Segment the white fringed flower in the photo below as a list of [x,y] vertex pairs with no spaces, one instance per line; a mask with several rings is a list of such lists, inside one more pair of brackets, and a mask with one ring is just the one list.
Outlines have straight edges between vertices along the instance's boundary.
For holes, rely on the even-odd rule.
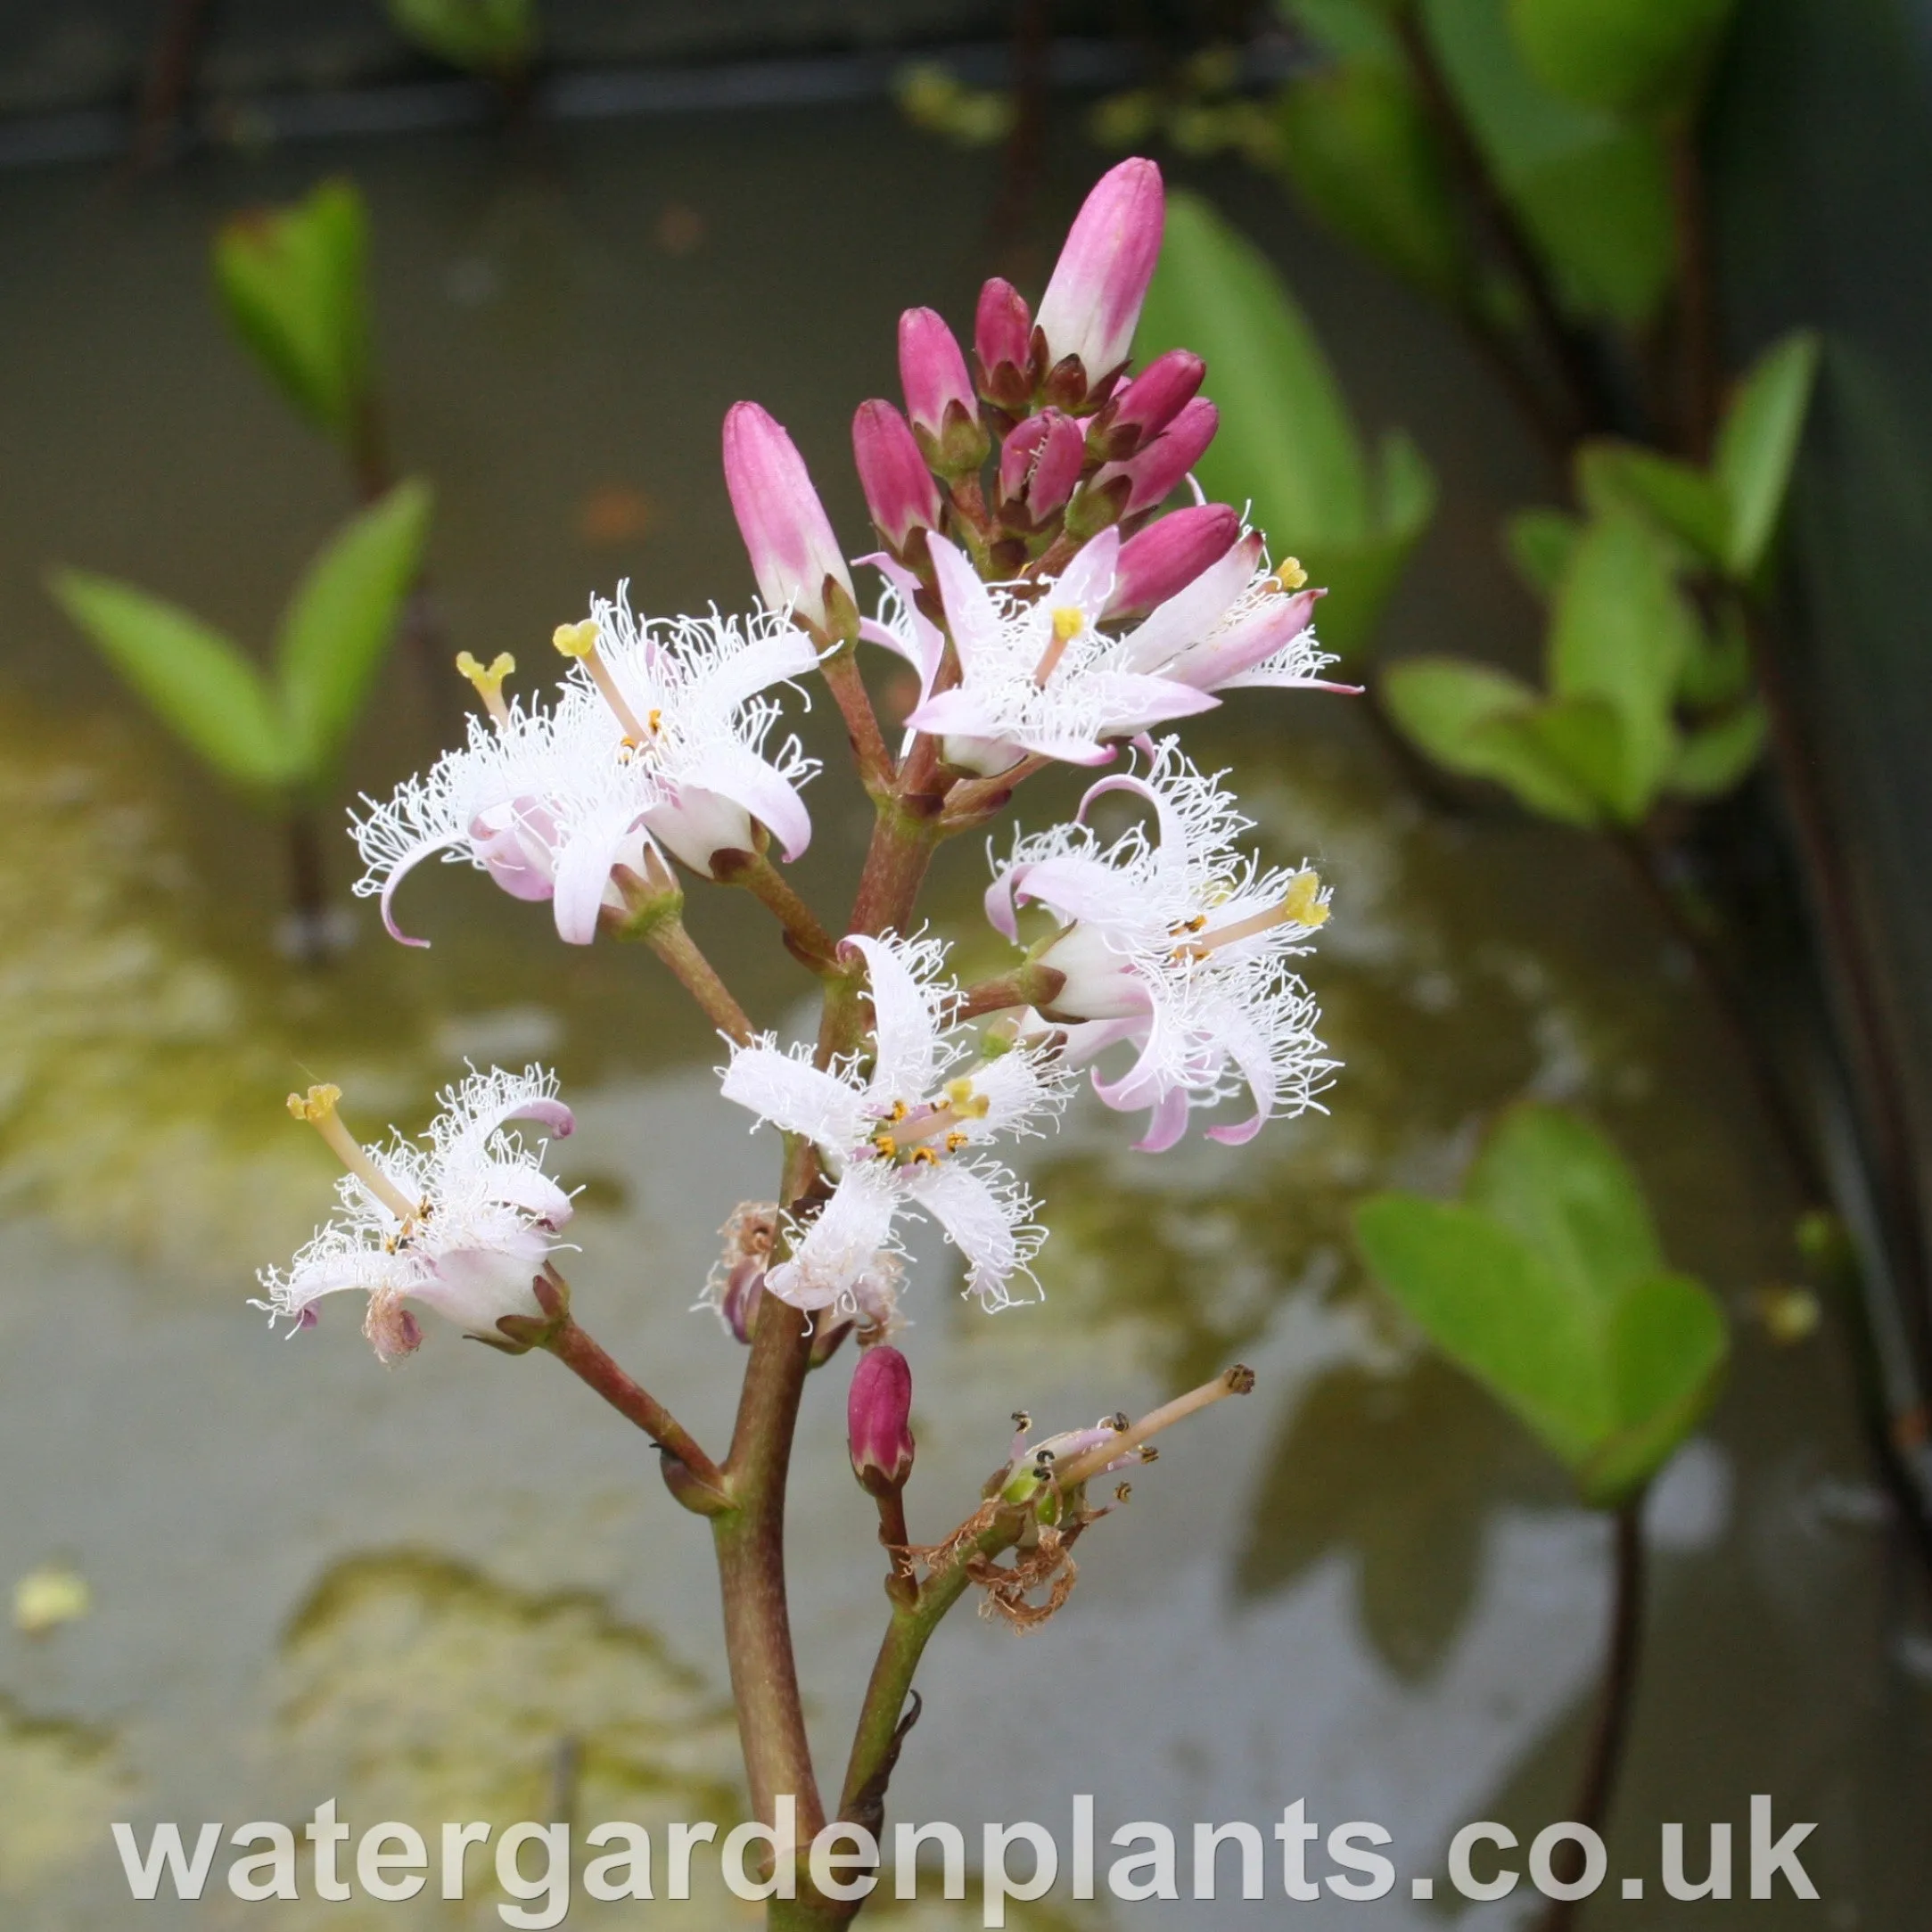
[[334,1110],[340,1090],[323,1085],[290,1098],[291,1113],[315,1124],[349,1171],[337,1185],[342,1211],[299,1251],[290,1270],[267,1269],[259,1276],[268,1299],[253,1303],[302,1328],[314,1325],[320,1297],[351,1288],[369,1296],[364,1331],[385,1362],[413,1352],[422,1339],[410,1303],[426,1305],[473,1335],[493,1340],[503,1316],[543,1317],[532,1287],[572,1210],[570,1197],[542,1169],[544,1141],[532,1149],[506,1126],[514,1120],[532,1120],[560,1139],[572,1131],[572,1115],[556,1098],[555,1076],[533,1066],[519,1075],[492,1069],[444,1090],[424,1144],[393,1133],[388,1146],[366,1150],[350,1137]]
[[944,1024],[958,988],[940,976],[945,950],[937,941],[855,936],[845,941],[867,961],[875,1016],[873,1052],[826,1070],[813,1065],[809,1047],[781,1050],[770,1036],[735,1051],[723,1074],[723,1095],[783,1130],[805,1136],[818,1147],[835,1183],[828,1200],[793,1230],[791,1257],[765,1276],[769,1290],[801,1309],[856,1311],[856,1287],[893,1242],[894,1221],[907,1210],[924,1211],[938,1221],[968,1262],[967,1288],[991,1308],[1008,1304],[1012,1277],[1025,1274],[1045,1233],[1031,1221],[1034,1204],[1008,1168],[974,1154],[1000,1135],[1026,1133],[1065,1104],[1068,1075],[1042,1047],[1016,1047],[989,1058],[975,1058],[972,1036]]
[[[1139,666],[1129,642],[1100,629],[1114,586],[1119,536],[1112,528],[1085,544],[1058,577],[1036,586],[987,586],[961,551],[941,538],[929,539],[937,584],[958,661],[960,681],[954,688],[925,697],[908,720],[914,728],[940,736],[947,763],[990,776],[1007,769],[1030,753],[1081,764],[1101,764],[1112,754],[1106,741],[1141,733],[1154,725],[1214,707],[1218,701],[1203,689]],[[920,669],[919,640],[910,637],[901,654]]]
[[719,615],[641,622],[621,603],[596,599],[591,620],[558,629],[557,645],[576,661],[571,678],[550,708],[505,704],[499,687],[512,661],[500,659],[486,671],[466,658],[458,662],[484,696],[490,721],[472,717],[466,744],[368,811],[352,828],[366,869],[355,892],[379,897],[387,930],[404,943],[425,945],[398,929],[391,907],[396,888],[415,866],[433,854],[476,865],[516,898],[551,900],[560,936],[588,944],[604,910],[623,911],[627,875],[651,876],[646,852],[655,844],[703,873],[720,849],[751,850],[758,825],[771,829],[788,860],[806,848],[811,824],[797,787],[817,769],[794,737],[767,752],[780,708],[761,692],[812,669],[817,654],[809,638],[783,615],[760,610],[743,620]]
[[[1046,1019],[1066,1024],[1068,1058],[1083,1063],[1123,1042],[1135,1049],[1134,1064],[1116,1081],[1094,1073],[1094,1088],[1105,1103],[1122,1111],[1152,1110],[1140,1148],[1164,1150],[1184,1133],[1189,1114],[1247,1090],[1254,1110],[1246,1121],[1207,1129],[1214,1139],[1236,1144],[1251,1138],[1269,1117],[1309,1108],[1334,1070],[1313,1031],[1320,1015],[1314,999],[1289,965],[1328,917],[1329,894],[1311,869],[1264,869],[1236,843],[1253,826],[1217,780],[1199,773],[1171,738],[1153,748],[1147,774],[1106,778],[1089,791],[1075,823],[1018,840],[985,896],[989,920],[1015,941],[1020,903],[1046,906],[1062,927],[1034,956],[1065,976]],[[1107,793],[1128,793],[1152,807],[1155,829],[1138,822],[1106,843],[1084,822],[1089,807]]]
[[1305,578],[1292,558],[1278,570],[1270,563],[1261,534],[1250,530],[1222,556],[1156,608],[1124,638],[1126,661],[1133,671],[1155,675],[1207,692],[1252,686],[1308,687],[1354,694],[1358,687],[1324,679],[1319,673],[1336,660],[1319,648],[1311,621],[1320,591],[1303,588]]

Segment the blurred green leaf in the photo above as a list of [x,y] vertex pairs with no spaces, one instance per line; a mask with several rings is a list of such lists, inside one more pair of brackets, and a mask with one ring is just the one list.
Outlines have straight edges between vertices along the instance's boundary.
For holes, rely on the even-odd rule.
[[1434,506],[1434,483],[1426,465],[1407,439],[1385,440],[1379,466],[1372,468],[1328,361],[1304,317],[1265,258],[1196,196],[1177,193],[1168,201],[1166,242],[1139,330],[1138,349],[1143,359],[1183,344],[1204,357],[1209,367],[1209,389],[1222,409],[1221,430],[1196,468],[1208,494],[1237,505],[1250,502],[1277,555],[1294,553],[1331,593],[1323,608],[1322,639],[1344,658],[1361,647]]
[[1781,339],[1758,358],[1739,383],[1719,432],[1714,462],[1714,473],[1731,507],[1726,560],[1734,578],[1752,577],[1767,552],[1784,504],[1816,375],[1821,340],[1813,331],[1798,331]]
[[1529,810],[1581,826],[1594,825],[1601,816],[1591,793],[1522,728],[1540,709],[1539,694],[1512,677],[1482,665],[1450,659],[1414,657],[1393,664],[1381,674],[1380,696],[1397,728],[1427,757],[1454,773],[1500,783],[1512,790]]
[[1734,788],[1758,762],[1767,733],[1763,707],[1753,699],[1718,721],[1684,733],[1666,779],[1669,790],[1692,797],[1718,797]]
[[1468,1206],[1400,1194],[1369,1197],[1356,1211],[1356,1230],[1369,1265],[1443,1352],[1483,1383],[1569,1467],[1578,1467],[1615,1426],[1608,1376],[1604,1372],[1596,1311],[1541,1262],[1526,1244]]
[[1423,0],[1424,16],[1442,67],[1497,178],[1550,264],[1562,295],[1576,311],[1638,327],[1655,316],[1673,274],[1674,239],[1667,157],[1657,132],[1563,100],[1541,85],[1524,62],[1505,15],[1508,0]]
[[1698,620],[1676,582],[1676,559],[1672,545],[1648,523],[1629,513],[1612,513],[1591,522],[1576,547],[1554,603],[1549,654],[1550,690],[1558,697],[1599,697],[1615,710],[1623,732],[1623,769],[1604,797],[1620,817],[1633,823],[1647,812],[1675,749],[1672,713],[1681,670],[1698,639]]
[[1509,21],[1525,60],[1541,82],[1559,96],[1584,106],[1635,115],[1667,114],[1687,109],[1699,91],[1732,12],[1735,0],[1509,0]]
[[537,48],[538,14],[535,0],[387,0],[389,17],[397,30],[414,44],[462,70],[502,78],[514,78],[527,68]]
[[1372,60],[1361,60],[1292,78],[1283,88],[1278,105],[1278,152],[1291,181],[1315,216],[1348,242],[1435,298],[1453,304],[1461,302],[1469,274],[1467,250],[1449,188],[1447,160],[1411,80],[1400,68]]
[[1583,527],[1581,520],[1572,514],[1551,507],[1533,507],[1512,514],[1505,525],[1505,548],[1522,579],[1533,594],[1546,601],[1552,597],[1564,575]]
[[367,223],[362,198],[352,182],[339,179],[322,183],[304,200],[286,208],[253,210],[229,219],[218,232],[212,252],[217,290],[233,327],[300,414],[346,447],[352,443],[366,400],[368,379],[368,318],[366,284]]
[[279,790],[297,776],[300,756],[261,672],[232,641],[180,608],[124,583],[74,571],[59,571],[50,578],[50,591],[70,619],[86,633],[158,716],[212,768],[244,787]]
[[1583,695],[1543,699],[1521,712],[1492,719],[1476,733],[1479,745],[1494,761],[1494,776],[1516,793],[1523,803],[1544,816],[1584,826],[1599,826],[1606,815],[1624,818],[1632,763],[1625,726],[1615,707],[1599,696]]
[[1692,1278],[1665,1270],[1640,1187],[1607,1140],[1556,1108],[1525,1105],[1504,1117],[1482,1152],[1459,1204],[1396,1193],[1372,1196],[1356,1210],[1357,1236],[1369,1265],[1436,1344],[1522,1419],[1571,1470],[1587,1501],[1611,1508],[1639,1491],[1696,1425],[1714,1395],[1729,1347],[1722,1315],[1709,1293]]
[[429,524],[432,494],[423,483],[409,480],[352,518],[314,561],[297,587],[284,617],[275,651],[285,716],[304,770],[317,774],[335,757],[361,709],[395,629],[401,608],[418,573]]
[[1295,26],[1337,60],[1375,59],[1392,65],[1400,62],[1401,45],[1390,17],[1410,4],[1410,0],[1282,0],[1281,11]]
[[1722,563],[1726,551],[1728,513],[1723,493],[1709,476],[1692,465],[1632,443],[1599,439],[1581,445],[1574,461],[1579,496],[1588,508],[1599,516],[1626,506],[1642,511],[1706,563]]

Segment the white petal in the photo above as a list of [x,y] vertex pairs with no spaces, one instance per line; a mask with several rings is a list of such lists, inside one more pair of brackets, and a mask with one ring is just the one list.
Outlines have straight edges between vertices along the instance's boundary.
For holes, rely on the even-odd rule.
[[812,1065],[808,1059],[780,1051],[768,1041],[736,1049],[722,1078],[722,1096],[784,1131],[802,1134],[826,1151],[843,1156],[862,1141],[871,1122],[864,1097],[831,1073]]
[[791,1259],[767,1273],[766,1287],[795,1307],[810,1310],[829,1307],[853,1293],[881,1249],[888,1246],[901,1192],[892,1171],[879,1163],[859,1163],[848,1169],[822,1208],[806,1227]]
[[990,1306],[1005,1305],[1012,1299],[1007,1284],[1039,1246],[1040,1231],[1026,1226],[1032,1210],[1030,1199],[1006,1169],[991,1164],[971,1168],[953,1161],[908,1171],[907,1193],[938,1221],[968,1262],[967,1288]]
[[873,1007],[876,1050],[871,1088],[881,1098],[917,1102],[930,1089],[941,1049],[935,998],[921,975],[930,976],[940,958],[937,949],[926,944],[854,935],[844,941],[866,958]]

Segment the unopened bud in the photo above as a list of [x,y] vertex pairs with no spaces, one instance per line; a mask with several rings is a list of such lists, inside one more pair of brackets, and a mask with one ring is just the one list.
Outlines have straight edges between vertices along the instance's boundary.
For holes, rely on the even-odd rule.
[[1021,513],[1015,520],[1022,527],[1038,529],[1066,506],[1077,483],[1085,460],[1085,436],[1079,423],[1058,410],[1048,408],[1019,423],[1007,437],[1002,448],[999,470],[1001,504]]
[[775,610],[788,607],[814,629],[844,641],[847,627],[856,635],[857,609],[850,574],[832,528],[800,454],[784,428],[760,405],[741,401],[727,411],[723,432],[723,460],[728,489],[762,597]]
[[1119,461],[1135,454],[1167,428],[1198,391],[1205,374],[1205,364],[1190,351],[1176,348],[1158,357],[1122,391],[1096,421],[1090,438],[1096,456]]
[[916,1446],[908,1426],[913,1388],[909,1369],[902,1353],[887,1344],[865,1350],[856,1364],[848,1400],[849,1449],[853,1473],[863,1487],[876,1496],[890,1495],[901,1489],[911,1473]]
[[1111,618],[1139,614],[1165,602],[1227,555],[1240,537],[1240,519],[1229,506],[1210,504],[1184,507],[1151,522],[1121,546],[1113,594],[1106,614]]
[[1160,249],[1164,218],[1164,195],[1159,168],[1150,160],[1133,157],[1108,171],[1090,192],[1072,226],[1040,307],[1038,321],[1046,343],[1048,366],[1077,357],[1092,385],[1125,363]]
[[890,402],[873,400],[862,404],[855,414],[852,429],[854,459],[870,515],[888,547],[896,553],[901,553],[915,530],[936,528],[941,514],[938,490],[922,452],[904,418]]
[[927,463],[940,473],[954,479],[977,470],[988,453],[989,437],[980,419],[977,399],[958,343],[941,317],[928,308],[905,310],[899,325],[899,357],[901,382],[913,434]]
[[1166,431],[1130,460],[1105,465],[1095,476],[1094,486],[1101,489],[1124,476],[1129,487],[1122,515],[1130,518],[1157,506],[1180,483],[1208,447],[1218,429],[1218,411],[1212,401],[1196,396],[1180,410]]
[[1032,397],[1032,323],[1027,303],[1012,284],[996,276],[983,285],[976,309],[974,342],[979,392],[989,401],[1011,413],[1024,409]]

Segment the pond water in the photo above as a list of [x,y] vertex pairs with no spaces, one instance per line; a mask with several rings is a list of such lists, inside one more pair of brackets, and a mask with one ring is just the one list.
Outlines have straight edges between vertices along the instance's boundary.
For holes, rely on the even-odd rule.
[[[715,1098],[716,1042],[647,955],[557,946],[545,915],[441,867],[409,888],[426,954],[390,946],[361,904],[358,943],[325,973],[288,966],[270,943],[284,891],[277,834],[204,783],[51,612],[39,579],[53,559],[133,578],[259,641],[302,559],[346,506],[341,478],[225,341],[204,288],[205,240],[223,213],[353,168],[374,210],[381,357],[401,464],[439,488],[432,596],[448,648],[526,651],[621,577],[659,612],[750,594],[715,459],[723,407],[753,393],[793,428],[848,538],[863,529],[843,451],[851,407],[892,387],[893,317],[916,300],[964,318],[982,274],[995,173],[858,110],[554,133],[513,152],[479,136],[206,160],[129,195],[81,173],[0,179],[0,1583],[53,1566],[86,1579],[89,1614],[41,1634],[0,1632],[0,1896],[7,1926],[70,1932],[126,1922],[105,1820],[305,1818],[333,1793],[349,1821],[724,1816],[740,1803],[707,1537],[669,1502],[635,1436],[542,1358],[510,1361],[438,1334],[405,1369],[380,1370],[345,1309],[291,1343],[245,1306],[256,1265],[285,1256],[325,1208],[328,1169],[282,1111],[288,1087],[333,1079],[355,1123],[415,1125],[465,1060],[557,1065],[580,1124],[554,1165],[587,1190],[571,1274],[584,1322],[710,1442],[724,1436],[740,1361],[695,1300],[732,1205],[771,1192],[775,1151]],[[1609,1129],[1650,1186],[1672,1259],[1709,1278],[1737,1317],[1736,1370],[1718,1409],[1653,1497],[1653,1628],[1610,1869],[1655,1870],[1657,1821],[1744,1820],[1754,1790],[1821,1827],[1806,1854],[1825,1903],[1755,1907],[1754,1927],[1897,1928],[1923,1919],[1932,1630],[1861,1448],[1839,1324],[1781,1345],[1755,1312],[1788,1259],[1789,1195],[1717,1023],[1617,872],[1562,832],[1420,803],[1345,701],[1270,696],[1189,733],[1199,761],[1233,767],[1270,844],[1333,880],[1337,913],[1311,969],[1342,1072],[1329,1109],[1237,1149],[1133,1155],[1115,1118],[1078,1108],[1030,1163],[1051,1222],[1040,1305],[991,1319],[956,1299],[947,1250],[925,1248],[908,1302],[921,1453],[909,1500],[915,1533],[939,1533],[969,1509],[1022,1407],[1055,1428],[1148,1402],[1242,1358],[1261,1391],[1193,1426],[1082,1548],[1080,1588],[1050,1628],[1023,1642],[963,1613],[935,1644],[892,1804],[899,1817],[1065,1821],[1070,1793],[1092,1791],[1103,1829],[1135,1819],[1374,1818],[1394,1829],[1404,1874],[1435,1870],[1457,1823],[1566,1816],[1605,1624],[1609,1540],[1523,1434],[1420,1347],[1363,1279],[1345,1237],[1350,1201],[1385,1183],[1448,1189],[1494,1109],[1525,1093],[1578,1103]],[[1254,183],[1214,185],[1291,271],[1369,420],[1406,422],[1444,477],[1443,513],[1390,621],[1394,645],[1525,653],[1533,620],[1494,552],[1500,511],[1550,487],[1459,348],[1335,256]],[[843,1466],[844,1357],[809,1388],[793,1490],[794,1615],[821,1755],[839,1755],[882,1618],[871,1513]],[[383,792],[450,738],[465,694],[436,649],[401,648],[353,756],[348,785]],[[809,983],[763,937],[747,903],[697,899],[692,922],[761,1022],[801,1024]],[[828,911],[849,889],[867,815],[835,768],[813,791],[818,838],[798,883]],[[482,1898],[327,1911],[334,1927],[496,1924]],[[951,849],[936,876],[934,920],[974,949],[980,851]],[[143,1923],[305,1923],[325,1908],[222,1900]],[[1278,1906],[1116,1907],[1120,1923],[1271,1923]],[[1301,1907],[1306,1923],[1426,1928],[1451,1906]],[[1048,234],[1094,163],[1071,142],[1039,210]],[[1465,1910],[1471,1928],[1523,1922],[1523,1900]],[[752,1908],[713,1898],[688,1923],[744,1924]]]

